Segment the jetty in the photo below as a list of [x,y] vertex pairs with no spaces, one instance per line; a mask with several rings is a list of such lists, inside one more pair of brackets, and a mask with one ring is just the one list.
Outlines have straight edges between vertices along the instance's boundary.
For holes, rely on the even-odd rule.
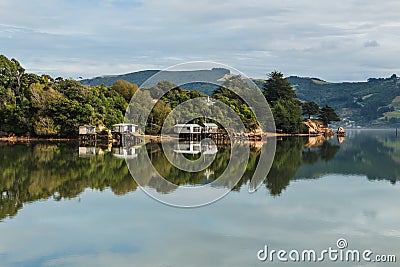
[[229,137],[226,131],[222,129],[219,129],[218,125],[214,123],[204,123],[201,125],[192,123],[190,124],[178,124],[174,125],[173,129],[175,133],[179,135],[179,139],[194,141],[198,141],[206,138],[210,138],[217,142],[221,142],[228,141]]
[[88,146],[95,146],[99,142],[107,144],[113,144],[121,146],[129,146],[136,145],[143,142],[144,137],[137,129],[137,125],[128,123],[121,123],[113,125],[111,130],[104,130],[99,133],[96,132],[96,127],[90,124],[84,125],[79,127],[79,141],[81,145]]
[[87,144],[95,144],[97,141],[97,136],[96,127],[92,125],[88,124],[89,125],[84,125],[79,127],[79,139],[80,143]]

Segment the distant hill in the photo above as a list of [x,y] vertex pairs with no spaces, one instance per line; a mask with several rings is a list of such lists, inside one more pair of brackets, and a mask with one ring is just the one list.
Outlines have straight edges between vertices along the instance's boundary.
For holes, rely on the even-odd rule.
[[[219,68],[214,68],[210,70],[179,71],[171,71],[149,70],[135,72],[121,75],[105,76],[97,77],[90,79],[86,79],[79,81],[85,85],[94,86],[102,84],[110,86],[117,80],[126,80],[139,86],[151,87],[161,81],[167,80],[175,84],[181,85],[182,88],[190,90],[198,90],[209,95],[222,83],[222,79],[225,75],[229,75],[230,73],[229,69]],[[151,80],[151,82],[145,82],[154,75],[156,75]],[[193,81],[202,81],[200,82],[191,82]]]
[[93,78],[80,80],[80,82],[84,85],[95,86],[103,84],[107,86],[111,86],[117,80],[126,80],[139,86],[152,76],[159,72],[159,70],[143,70],[145,71],[140,71],[126,74],[118,75],[109,75],[101,76]]
[[317,103],[321,106],[327,104],[334,107],[344,122],[349,127],[359,125],[359,126],[376,127],[399,124],[400,122],[400,80],[395,74],[388,78],[371,78],[366,82],[352,82],[332,83],[314,78],[305,78],[293,76],[288,77],[289,82],[294,86],[299,99],[306,101],[313,101]]
[[[354,127],[359,126],[372,128],[375,127],[396,127],[400,126],[400,80],[395,74],[388,78],[371,78],[364,82],[350,82],[332,83],[316,78],[291,76],[287,78],[294,88],[300,100],[309,102],[313,101],[321,106],[328,105],[332,106],[337,112],[341,119],[340,125],[347,127]],[[252,79],[261,89],[264,84],[264,80],[258,79]]]
[[[395,74],[388,78],[371,78],[364,82],[352,82],[332,83],[317,78],[313,78],[292,76],[288,77],[289,82],[293,85],[300,100],[305,101],[313,101],[322,106],[327,104],[335,108],[342,120],[341,124],[347,127],[354,127],[358,126],[369,127],[375,127],[400,126],[400,80]],[[105,76],[82,80],[81,84],[93,86],[103,84],[110,86],[118,79],[122,79],[141,86],[144,82],[155,74],[160,73],[146,87],[152,86],[160,81],[167,80],[176,84],[184,84],[180,87],[190,90],[197,90],[209,95],[222,83],[224,77],[230,74],[229,70],[221,68],[215,68],[210,70],[180,71],[171,71],[161,72],[158,70],[148,70],[120,75],[110,76]],[[260,79],[252,79],[262,89],[265,80]],[[194,80],[206,82],[192,83],[186,83]]]

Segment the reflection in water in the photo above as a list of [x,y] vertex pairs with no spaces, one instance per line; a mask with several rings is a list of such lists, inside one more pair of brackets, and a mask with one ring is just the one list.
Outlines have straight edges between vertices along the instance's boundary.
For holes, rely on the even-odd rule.
[[[326,149],[321,157],[322,161],[313,159],[315,154],[308,155],[308,163],[312,163],[312,167],[304,165],[300,167],[295,177],[296,179],[313,178],[318,178],[326,174],[333,173],[337,173],[349,175],[364,175],[370,180],[386,180],[394,184],[400,179],[400,167],[399,163],[400,155],[400,138],[398,138],[391,132],[380,130],[371,130],[369,131],[359,131],[349,132],[345,142],[339,145],[341,147]],[[338,151],[336,156],[333,149]]]
[[129,159],[138,157],[137,156],[136,149],[140,147],[115,147],[117,148],[113,148],[113,155],[118,158]]
[[125,161],[114,157],[111,153],[102,153],[105,151],[96,147],[97,152],[89,149],[89,154],[96,154],[88,158],[81,158],[82,149],[77,150],[76,145],[67,143],[53,144],[38,143],[29,145],[21,144],[12,145],[6,144],[0,144],[0,167],[1,171],[0,190],[1,194],[0,203],[0,220],[8,216],[14,216],[23,205],[25,203],[45,199],[52,197],[56,200],[64,198],[68,199],[76,197],[87,188],[102,190],[109,187],[115,194],[120,195],[136,190],[137,186],[130,174],[126,166]]
[[[142,158],[148,154],[156,170],[169,181],[177,185],[199,185],[209,183],[218,178],[225,170],[229,160],[231,148],[227,146],[216,145],[204,146],[195,143],[181,144],[174,151],[201,151],[204,157],[215,157],[211,165],[202,171],[191,173],[182,171],[169,163],[159,143],[149,143],[145,146],[124,148],[77,147],[74,143],[41,143],[12,145],[2,143],[0,147],[0,167],[2,171],[0,183],[0,220],[15,215],[24,203],[51,198],[57,200],[75,198],[87,188],[102,190],[109,188],[117,195],[125,194],[137,190],[137,185],[129,172],[124,159],[134,158],[131,162],[145,180],[145,186],[159,189],[164,193],[172,193],[177,188],[166,182],[162,186],[156,184],[155,174],[140,164]],[[293,180],[317,178],[329,173],[354,174],[365,175],[370,179],[387,180],[393,183],[400,179],[400,139],[383,132],[350,133],[345,141],[334,138],[328,141],[319,139],[297,138],[284,138],[277,143],[275,159],[268,175],[264,182],[270,194],[276,196],[281,194]],[[258,162],[261,148],[259,143],[250,148],[250,158],[243,177],[232,190],[236,191],[248,186]],[[229,186],[221,181],[218,186]]]
[[96,155],[96,147],[92,146],[94,147],[79,147],[79,156],[82,157],[91,157]]

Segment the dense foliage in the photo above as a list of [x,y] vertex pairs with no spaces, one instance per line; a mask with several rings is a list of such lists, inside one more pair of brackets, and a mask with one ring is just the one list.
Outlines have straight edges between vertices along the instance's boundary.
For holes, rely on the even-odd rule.
[[309,120],[313,115],[318,115],[320,110],[318,104],[312,101],[313,102],[306,102],[302,103],[302,115],[304,115],[308,116]]
[[[192,99],[207,96],[196,90],[186,90],[168,81],[161,81],[149,88],[138,89],[138,86],[125,80],[115,79],[111,86],[101,85],[90,87],[72,79],[53,78],[48,75],[40,75],[26,73],[23,67],[14,59],[10,60],[4,56],[0,56],[0,135],[31,135],[47,137],[76,137],[80,125],[93,124],[100,130],[124,121],[124,115],[134,94],[137,103],[130,103],[128,110],[132,116],[132,122],[144,127],[146,134],[159,134],[164,123],[171,111],[180,104]],[[263,93],[270,105],[274,116],[277,130],[288,133],[295,133],[304,132],[301,114],[315,115],[316,104],[307,107],[299,101],[294,89],[282,73],[274,71],[270,74],[264,84]],[[223,103],[236,113],[240,118],[248,132],[259,130],[258,123],[251,107],[241,98],[237,92],[244,92],[254,85],[239,76],[224,77],[224,82],[219,86],[213,85],[214,91],[210,97]],[[189,106],[188,110],[175,114],[170,123],[181,123],[181,116],[193,112],[201,113],[192,122],[199,123],[204,122],[204,117],[215,114],[219,114],[226,124],[230,124],[228,112],[221,107],[212,109],[205,105],[201,106]],[[186,79],[194,73],[199,77],[216,79],[228,73],[226,69],[213,69],[208,71],[187,72],[182,76],[177,72],[160,73],[161,78],[168,74],[173,78],[179,80]],[[318,114],[325,123],[338,120],[334,111],[321,109]],[[141,114],[151,113],[149,118],[141,118]],[[195,83],[190,86],[202,86],[202,84]],[[323,110],[326,115],[321,115]],[[157,102],[153,105],[155,98]]]
[[326,105],[320,109],[318,118],[327,126],[328,124],[332,122],[336,122],[340,121],[340,119],[332,107]]
[[373,126],[396,124],[400,124],[400,80],[395,74],[388,78],[371,78],[366,82],[354,82],[332,83],[313,78],[289,77],[288,81],[296,88],[296,92],[300,99],[307,102],[312,101],[316,102],[320,106],[330,105],[338,112],[340,116],[349,120],[354,121],[356,125]]
[[234,92],[241,92],[250,86],[239,76],[234,76],[224,82],[222,86],[215,90],[212,97],[222,102],[228,106],[232,109],[239,115],[241,120],[248,131],[252,131],[256,130],[259,126],[255,115],[252,110],[244,100]]
[[[310,78],[291,76],[286,79],[293,86],[298,97],[301,101],[310,102],[314,102],[321,106],[330,105],[339,113],[340,117],[355,121],[355,125],[373,126],[370,124],[383,125],[400,124],[400,91],[400,83],[399,79],[395,74],[387,78],[371,78],[366,82],[351,82],[333,83],[327,82],[317,78]],[[122,79],[140,85],[159,71],[155,70],[149,70],[115,76],[109,76],[99,77],[92,79],[83,80],[82,83],[86,85],[97,85],[104,84],[110,86],[117,80]],[[158,77],[158,81],[169,80],[177,84],[189,76],[198,77],[206,73],[211,83],[219,84],[218,82],[225,74],[229,74],[229,70],[219,69],[215,69],[210,71],[197,71],[187,72],[183,71],[169,72],[167,74],[171,79],[167,78],[166,76]],[[210,96],[218,86],[213,84],[200,82],[200,83],[183,84],[182,88],[190,90],[197,90]],[[260,88],[264,88],[265,80],[257,80],[253,80]]]
[[282,73],[275,71],[269,74],[267,79],[264,84],[263,91],[264,94],[271,107],[272,112],[274,117],[277,130],[288,133],[299,133],[304,131],[304,127],[301,116],[302,112],[301,107],[301,103],[298,99],[296,93],[290,83],[284,78]]
[[58,78],[54,79],[47,75],[38,75],[25,73],[25,71],[15,59],[10,60],[4,56],[0,56],[0,131],[4,134],[68,137],[77,135],[79,125],[90,124],[96,125],[100,129],[122,121],[124,112],[127,107],[126,99],[132,93],[134,86],[124,81],[122,87],[119,83],[112,87],[103,86],[87,87],[74,80]]
[[[132,122],[139,124],[139,126],[145,126],[145,132],[151,134],[160,134],[163,126],[163,130],[167,132],[172,131],[173,124],[186,122],[199,123],[203,123],[206,116],[207,122],[211,122],[213,116],[217,116],[222,120],[215,120],[214,122],[224,125],[236,126],[233,121],[226,108],[227,106],[236,113],[243,123],[247,131],[253,131],[257,129],[258,125],[254,114],[249,106],[236,94],[227,88],[242,88],[246,86],[245,82],[239,77],[235,76],[230,78],[215,90],[210,101],[218,100],[226,105],[207,105],[206,99],[199,101],[189,102],[192,100],[201,97],[205,98],[206,95],[195,90],[187,90],[167,81],[163,81],[150,88],[142,88],[130,103],[128,111],[128,117],[132,118]],[[142,118],[140,114],[149,114],[149,118]],[[154,105],[151,104],[153,99],[158,99]],[[181,103],[186,104],[177,108]],[[170,120],[165,121],[168,115]],[[188,122],[184,118],[189,118]]]

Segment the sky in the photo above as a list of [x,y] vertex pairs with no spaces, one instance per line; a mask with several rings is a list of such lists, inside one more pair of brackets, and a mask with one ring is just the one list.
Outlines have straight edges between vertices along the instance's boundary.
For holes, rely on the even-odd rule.
[[253,78],[266,78],[266,74],[274,70],[280,71],[286,76],[294,75],[320,78],[329,81],[364,81],[370,77],[388,77],[395,73],[400,74],[400,0],[347,0],[327,1],[305,0],[237,0],[217,1],[207,0],[195,1],[173,0],[164,1],[160,0],[89,0],[85,1],[71,0],[0,0],[0,53],[20,61],[27,71],[39,74],[48,73],[55,77],[88,78],[102,75],[127,73],[147,69],[163,69],[173,65],[190,61],[213,61],[228,65]]

